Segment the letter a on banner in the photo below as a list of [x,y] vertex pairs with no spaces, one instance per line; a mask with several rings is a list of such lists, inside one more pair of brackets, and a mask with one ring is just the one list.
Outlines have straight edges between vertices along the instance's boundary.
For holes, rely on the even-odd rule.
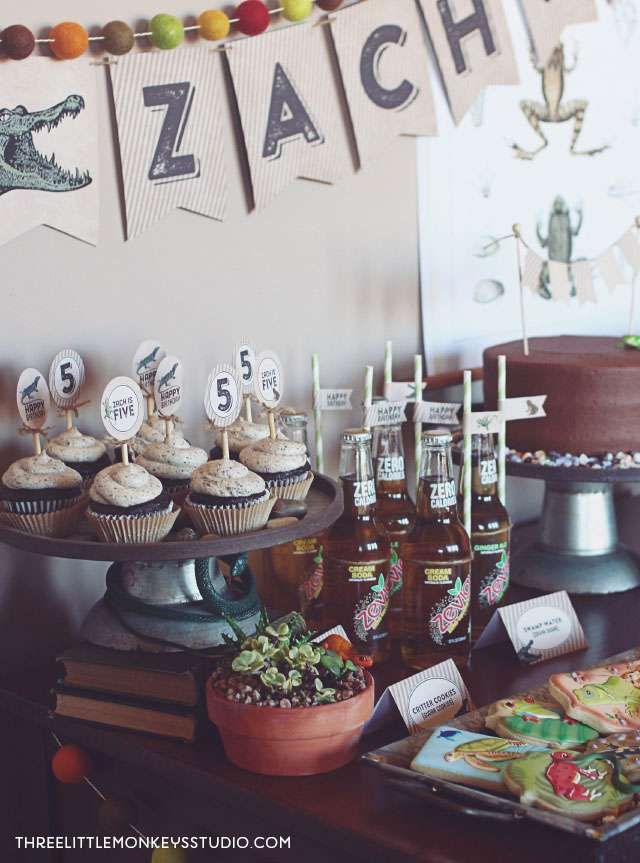
[[173,209],[182,208],[219,220],[225,217],[227,186],[224,160],[218,56],[205,48],[189,48],[167,52],[130,54],[109,67],[112,81],[120,146],[127,218],[127,239],[139,235]]
[[349,106],[361,164],[365,164],[383,153],[397,135],[432,136],[438,132],[428,70],[427,51],[421,19],[414,0],[376,0],[376,3],[360,3],[339,13],[331,20],[331,29]]
[[423,11],[443,78],[454,122],[458,124],[486,86],[492,85],[520,83],[512,44],[501,0],[418,0]]
[[44,224],[95,245],[98,237],[99,194],[98,189],[98,140],[95,69],[85,60],[57,62],[46,58],[34,58],[23,62],[3,63],[0,102],[0,245],[36,226]]
[[300,178],[332,183],[353,169],[347,130],[340,109],[340,94],[335,80],[324,28],[300,25],[271,32],[254,39],[237,40],[226,56],[232,75],[250,169],[255,207],[259,210],[265,207],[294,179]]

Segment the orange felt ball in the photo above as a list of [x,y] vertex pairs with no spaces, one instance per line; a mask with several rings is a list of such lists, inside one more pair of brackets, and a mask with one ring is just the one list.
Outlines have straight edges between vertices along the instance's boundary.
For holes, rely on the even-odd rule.
[[82,55],[88,48],[88,33],[81,25],[73,22],[63,22],[56,25],[50,32],[49,37],[53,40],[50,44],[51,51],[59,59],[74,59]]
[[51,764],[52,771],[57,780],[65,784],[79,784],[83,779],[91,770],[91,760],[88,754],[78,746],[73,744],[65,744],[59,748],[53,757]]

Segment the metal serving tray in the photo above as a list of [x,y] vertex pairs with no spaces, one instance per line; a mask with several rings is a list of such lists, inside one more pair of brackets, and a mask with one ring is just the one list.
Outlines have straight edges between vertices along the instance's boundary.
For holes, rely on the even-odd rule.
[[[436,728],[417,733],[404,739],[364,754],[362,758],[365,762],[383,771],[389,784],[399,791],[416,795],[437,806],[469,816],[501,821],[517,821],[525,819],[538,822],[563,831],[599,841],[605,841],[617,835],[640,825],[640,804],[636,803],[631,809],[615,818],[608,817],[599,822],[587,823],[559,814],[525,805],[514,799],[440,779],[427,777],[410,769],[410,763]],[[473,732],[491,734],[485,726],[485,718],[489,705],[452,720],[447,721],[447,725]],[[640,647],[602,660],[602,665],[640,659]],[[543,686],[528,692],[538,700],[552,700],[547,687]]]

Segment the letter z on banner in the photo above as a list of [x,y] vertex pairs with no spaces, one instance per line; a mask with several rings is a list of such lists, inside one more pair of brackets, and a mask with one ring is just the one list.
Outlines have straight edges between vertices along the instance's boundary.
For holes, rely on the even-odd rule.
[[184,208],[221,221],[225,216],[227,189],[222,134],[219,57],[207,48],[189,47],[176,51],[132,54],[118,59],[117,65],[110,66],[120,146],[127,218],[127,239],[139,235],[174,208]]
[[339,13],[331,21],[331,31],[339,62],[357,143],[359,158],[362,165],[381,155],[397,135],[432,136],[438,133],[428,69],[428,53],[421,20],[414,0],[376,0],[376,3],[360,3]]
[[264,209],[295,177],[332,183],[353,169],[347,130],[340,106],[341,97],[335,77],[324,27],[298,25],[269,33],[254,39],[237,40],[226,54],[233,80],[251,174],[254,201],[256,210]]
[[446,90],[454,122],[458,124],[486,86],[492,85],[520,83],[512,44],[504,12],[502,0],[418,0],[423,11],[436,54]]

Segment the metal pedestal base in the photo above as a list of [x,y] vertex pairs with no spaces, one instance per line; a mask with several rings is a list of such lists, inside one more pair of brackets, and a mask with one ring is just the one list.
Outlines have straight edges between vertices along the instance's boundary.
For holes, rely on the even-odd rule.
[[563,590],[576,594],[604,594],[625,591],[640,586],[640,563],[635,555],[619,544],[614,509],[612,487],[606,483],[564,482],[547,482],[542,517],[539,524],[515,530],[511,566],[511,577],[514,583],[542,591]]

